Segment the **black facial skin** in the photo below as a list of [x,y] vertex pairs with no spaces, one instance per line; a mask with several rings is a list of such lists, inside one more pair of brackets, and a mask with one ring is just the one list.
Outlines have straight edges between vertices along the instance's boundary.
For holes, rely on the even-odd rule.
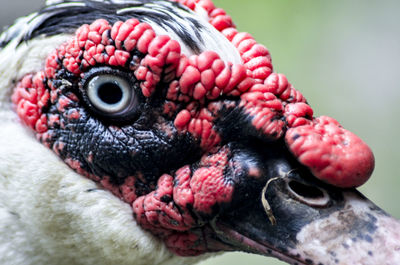
[[[329,219],[333,213],[343,212],[343,223],[338,223],[342,231],[329,231],[333,234],[337,233],[340,237],[344,232],[353,242],[362,241],[373,243],[373,239],[377,229],[378,218],[388,215],[376,206],[371,204],[366,218],[354,214],[350,214],[353,210],[347,206],[348,200],[344,197],[344,193],[350,194],[362,201],[367,201],[363,195],[353,189],[344,190],[325,184],[314,177],[308,169],[298,163],[287,150],[283,143],[267,144],[256,141],[250,141],[245,144],[231,144],[233,152],[240,161],[242,168],[246,168],[246,164],[260,169],[259,178],[253,178],[247,174],[235,177],[235,191],[232,202],[224,208],[212,223],[217,235],[222,242],[234,249],[239,249],[246,252],[278,257],[291,264],[319,264],[299,256],[292,256],[290,251],[296,249],[299,243],[297,237],[304,227],[318,220]],[[260,197],[264,195],[271,207],[272,214],[276,220],[276,224],[271,223]],[[266,192],[262,194],[264,186],[271,178]],[[245,238],[255,242],[251,244],[245,244]],[[341,262],[340,257],[331,257],[335,261]]]
[[[61,111],[58,103],[50,106],[48,114],[60,117],[60,126],[54,126],[49,132],[50,137],[42,139],[46,144],[57,150],[63,160],[79,161],[81,169],[102,178],[108,176],[113,184],[117,185],[123,183],[126,177],[141,175],[141,179],[147,184],[140,187],[144,190],[137,195],[141,195],[150,192],[150,187],[154,187],[158,178],[163,174],[197,160],[200,155],[200,148],[191,135],[184,133],[179,133],[173,124],[172,120],[163,118],[160,98],[156,96],[151,99],[146,99],[140,95],[139,88],[132,77],[126,71],[113,69],[106,67],[100,67],[86,73],[83,79],[78,78],[68,74],[63,70],[59,71],[57,80],[64,80],[71,84],[66,86],[56,80],[53,84],[54,88],[58,86],[58,100],[63,97],[72,99],[65,110]],[[132,86],[138,98],[138,104],[130,114],[122,117],[109,117],[92,106],[85,92],[85,83],[93,75],[98,75],[104,73],[118,72],[119,75],[126,75]],[[72,111],[76,111],[80,114],[78,119],[72,119],[69,115]]]

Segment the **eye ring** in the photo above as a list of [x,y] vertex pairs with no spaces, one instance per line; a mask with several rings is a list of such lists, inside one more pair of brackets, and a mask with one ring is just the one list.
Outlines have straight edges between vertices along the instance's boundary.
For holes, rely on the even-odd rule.
[[102,116],[110,118],[126,120],[136,112],[139,104],[136,92],[138,85],[135,78],[127,73],[116,69],[109,68],[103,67],[105,68],[99,68],[93,69],[86,74],[82,83],[81,90],[85,101],[91,110]]

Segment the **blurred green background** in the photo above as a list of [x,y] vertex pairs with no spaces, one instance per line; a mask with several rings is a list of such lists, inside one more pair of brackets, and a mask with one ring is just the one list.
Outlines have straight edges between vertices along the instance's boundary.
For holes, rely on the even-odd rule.
[[[275,71],[285,74],[294,86],[304,94],[315,111],[315,115],[328,115],[337,119],[346,128],[357,134],[372,147],[376,158],[376,170],[371,180],[360,189],[364,194],[395,217],[400,218],[400,171],[397,167],[400,162],[400,118],[400,0],[338,0],[334,1],[320,0],[253,0],[249,1],[227,0],[214,0],[215,4],[227,10],[240,30],[252,33],[258,41],[268,47],[272,55]],[[16,18],[38,8],[44,2],[40,0],[0,0],[0,27],[9,24]],[[275,260],[241,253],[230,253],[208,260],[200,265],[239,265],[243,264],[260,265],[272,265],[285,264]]]

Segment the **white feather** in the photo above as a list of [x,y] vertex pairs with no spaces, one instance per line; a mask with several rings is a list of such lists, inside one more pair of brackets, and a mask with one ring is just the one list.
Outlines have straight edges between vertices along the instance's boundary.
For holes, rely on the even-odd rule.
[[13,110],[10,101],[11,91],[17,81],[26,74],[43,69],[46,57],[52,50],[71,37],[67,34],[48,38],[43,37],[18,45],[18,37],[0,52],[0,214],[0,265],[31,265],[54,264],[60,265],[81,264],[119,264],[123,265],[174,264],[191,264],[205,257],[191,258],[183,258],[175,256],[165,248],[164,244],[136,225],[131,207],[107,191],[99,190],[91,193],[86,190],[98,188],[95,183],[75,173],[53,153],[37,141],[32,133],[21,124]]
[[[165,248],[164,244],[137,226],[133,218],[130,206],[124,203],[107,191],[99,190],[92,192],[86,191],[98,188],[95,183],[75,173],[70,169],[51,152],[36,141],[29,132],[16,122],[5,122],[1,120],[0,141],[1,150],[0,157],[0,264],[33,264],[128,264],[132,265],[165,264],[165,260],[170,260],[170,264],[188,264],[197,260],[176,257]],[[12,112],[5,113],[14,117]]]
[[[86,191],[98,188],[95,183],[75,173],[53,153],[37,141],[32,133],[21,124],[13,110],[10,100],[12,89],[23,76],[29,73],[34,73],[44,68],[45,59],[51,51],[69,39],[72,35],[59,35],[52,37],[39,37],[30,41],[20,43],[21,39],[40,18],[34,14],[20,20],[9,33],[18,34],[7,46],[0,51],[0,214],[0,264],[8,265],[77,264],[127,264],[131,265],[164,264],[191,264],[206,257],[190,258],[177,257],[167,250],[163,243],[138,227],[133,217],[131,207],[108,192],[100,189],[93,192]],[[235,48],[217,31],[209,25],[201,9],[200,22],[206,30],[201,32],[206,44],[201,47],[202,50],[213,50],[221,54],[224,59],[234,62],[240,62],[240,57]],[[167,34],[171,36],[170,32],[148,20],[158,34]],[[180,42],[186,55],[192,54],[175,33],[172,37]],[[186,22],[180,18],[176,17],[177,22],[182,23],[187,27]],[[50,4],[64,3],[54,0]],[[190,34],[194,34],[194,29],[189,28]]]

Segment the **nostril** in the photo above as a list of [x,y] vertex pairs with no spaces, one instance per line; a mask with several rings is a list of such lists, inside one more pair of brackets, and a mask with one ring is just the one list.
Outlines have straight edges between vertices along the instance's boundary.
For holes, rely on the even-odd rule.
[[288,184],[291,189],[299,195],[303,197],[314,199],[324,197],[324,193],[318,188],[312,186],[306,185],[300,182],[296,181],[290,181],[289,184]]
[[327,206],[330,200],[329,196],[326,191],[319,188],[319,187],[308,185],[304,183],[295,180],[291,180],[287,182],[288,191],[298,200],[303,203],[307,204],[311,206],[322,207]]

